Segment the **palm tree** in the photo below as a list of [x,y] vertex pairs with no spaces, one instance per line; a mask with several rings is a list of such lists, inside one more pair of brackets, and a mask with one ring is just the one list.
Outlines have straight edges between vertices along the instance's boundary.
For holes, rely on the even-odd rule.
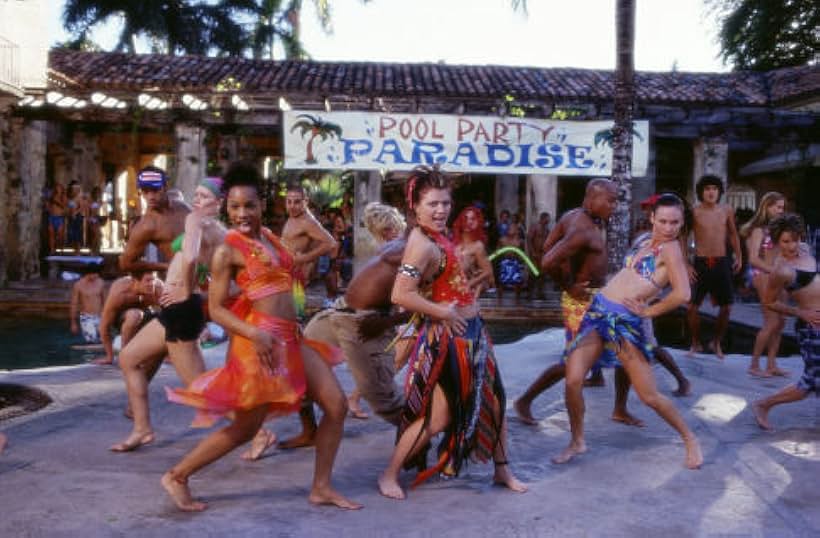
[[342,133],[342,129],[339,125],[329,122],[324,121],[321,117],[307,114],[299,114],[291,129],[291,133],[299,128],[302,139],[308,131],[310,134],[306,147],[306,164],[315,164],[318,162],[313,153],[313,145],[314,141],[318,136],[323,141],[330,137],[341,137]]
[[615,211],[610,219],[608,227],[608,255],[610,271],[616,271],[620,266],[629,246],[629,239],[631,228],[631,189],[632,131],[632,118],[634,98],[634,46],[635,0],[616,0],[616,58],[614,108],[614,126],[612,130],[612,181],[616,182],[618,189],[618,199]]
[[135,53],[135,40],[139,37],[147,38],[152,44],[156,52],[171,54],[205,54],[212,52],[240,54],[248,42],[247,33],[236,17],[244,13],[252,14],[257,9],[253,0],[221,0],[215,3],[202,0],[67,0],[63,13],[64,26],[78,42],[84,41],[93,27],[116,18],[122,20],[122,27],[115,50]]
[[[258,0],[256,7],[255,20],[250,42],[253,58],[262,58],[275,59],[275,47],[277,43],[281,43],[286,58],[303,58],[307,56],[299,38],[299,23],[301,8],[301,0]],[[329,22],[328,26],[323,25],[323,29],[329,32]],[[326,15],[329,21],[329,11],[326,6]],[[320,21],[322,16],[320,11]]]

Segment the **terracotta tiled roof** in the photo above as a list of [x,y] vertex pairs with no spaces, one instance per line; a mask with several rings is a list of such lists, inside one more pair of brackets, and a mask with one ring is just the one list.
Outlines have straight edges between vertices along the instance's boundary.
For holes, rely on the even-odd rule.
[[[138,91],[161,90],[211,93],[219,82],[230,76],[241,83],[241,91],[250,93],[307,94],[324,96],[345,94],[362,97],[420,97],[474,99],[497,99],[509,94],[520,100],[569,101],[610,101],[614,87],[612,71],[568,68],[545,68],[461,65],[254,60],[240,57],[220,58],[195,56],[134,55],[115,53],[96,53],[52,50],[49,59],[50,68],[57,78],[62,77],[89,91]],[[727,73],[638,72],[635,78],[637,97],[643,103],[689,104],[714,104],[744,106],[765,106],[820,95],[820,66],[783,69],[766,73],[743,72]]]
[[774,104],[812,99],[816,100],[820,99],[820,66],[801,66],[803,67],[787,68],[770,71],[766,74],[770,87],[771,99]]

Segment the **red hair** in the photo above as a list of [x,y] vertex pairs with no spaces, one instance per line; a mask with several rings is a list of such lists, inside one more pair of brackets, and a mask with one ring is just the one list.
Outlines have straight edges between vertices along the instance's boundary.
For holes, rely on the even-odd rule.
[[483,214],[480,209],[474,206],[468,206],[461,211],[453,223],[452,229],[455,244],[461,244],[464,238],[466,221],[468,213],[472,212],[475,214],[477,222],[478,222],[477,229],[474,234],[476,239],[487,245],[487,236],[484,225],[485,225]]

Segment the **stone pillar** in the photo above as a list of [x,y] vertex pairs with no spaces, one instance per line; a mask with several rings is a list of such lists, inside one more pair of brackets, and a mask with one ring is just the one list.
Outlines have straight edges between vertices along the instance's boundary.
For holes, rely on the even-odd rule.
[[192,125],[180,124],[175,126],[175,141],[176,145],[175,164],[175,180],[172,186],[181,190],[187,202],[191,202],[196,185],[206,175],[207,163],[207,156],[205,142],[206,132],[203,127]]
[[[10,111],[4,106],[0,106],[0,200],[9,200],[9,168],[11,164],[5,157],[11,157],[11,118]],[[8,281],[7,274],[9,259],[9,253],[7,245],[7,239],[11,207],[8,202],[0,203],[0,287],[4,287]]]
[[46,166],[46,133],[47,123],[43,121],[25,121],[20,118],[5,120],[11,124],[9,129],[4,130],[3,141],[8,158],[4,167],[5,173],[0,169],[0,193],[4,197],[5,212],[0,218],[0,230],[5,251],[0,253],[0,281],[4,284],[9,280],[26,280],[38,277],[40,272],[40,248],[42,213],[42,190],[45,184]]
[[496,176],[495,187],[495,218],[497,222],[502,210],[506,209],[512,214],[520,211],[520,203],[518,194],[519,190],[519,175],[504,175],[500,174]]
[[527,229],[538,221],[539,216],[542,212],[546,212],[550,214],[552,223],[556,222],[557,192],[558,178],[554,175],[539,175],[527,175],[526,206],[526,223]]
[[367,204],[371,202],[381,201],[382,185],[382,174],[378,171],[370,171],[368,172],[355,172],[354,177],[354,218],[353,229],[354,251],[354,272],[358,270],[358,267],[375,253],[375,244],[372,237],[365,227],[363,221],[364,209]]
[[694,153],[693,178],[693,192],[695,192],[694,186],[701,177],[707,174],[714,175],[722,179],[724,186],[724,192],[726,192],[728,185],[728,155],[729,153],[728,142],[725,138],[719,137],[712,138],[702,138],[695,141],[693,149]]
[[72,149],[73,153],[73,180],[77,181],[81,186],[84,192],[89,193],[95,187],[101,186],[103,176],[101,162],[101,157],[98,142],[100,138],[96,135],[90,135],[79,130],[74,132]]

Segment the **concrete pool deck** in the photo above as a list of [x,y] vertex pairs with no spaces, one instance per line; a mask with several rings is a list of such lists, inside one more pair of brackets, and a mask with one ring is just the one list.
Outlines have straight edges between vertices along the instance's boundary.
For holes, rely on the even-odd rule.
[[[589,453],[564,466],[552,465],[548,459],[566,445],[569,434],[561,384],[534,401],[533,413],[542,419],[538,427],[528,427],[511,418],[509,426],[512,468],[531,488],[522,496],[490,485],[491,465],[469,465],[457,480],[435,480],[409,492],[407,501],[393,501],[379,496],[374,483],[390,454],[394,437],[392,428],[380,419],[348,420],[334,475],[336,487],[366,507],[357,513],[310,505],[306,499],[313,466],[313,450],[275,451],[258,462],[246,463],[233,452],[190,480],[193,493],[211,504],[204,514],[178,513],[159,486],[160,475],[198,442],[206,432],[189,428],[192,410],[166,402],[163,387],[179,385],[171,368],[164,366],[150,389],[157,442],[131,454],[114,454],[107,447],[125,437],[131,425],[122,415],[125,397],[119,369],[89,365],[41,370],[0,372],[0,382],[34,386],[50,394],[55,403],[34,414],[0,422],[0,429],[10,440],[0,459],[0,536],[54,537],[71,536],[483,536],[817,536],[820,532],[820,414],[816,397],[775,409],[770,416],[778,431],[769,434],[756,428],[747,403],[792,382],[803,368],[797,356],[780,361],[792,378],[755,379],[747,376],[748,356],[730,355],[723,363],[706,354],[690,359],[674,354],[693,384],[693,396],[673,400],[701,440],[706,463],[699,472],[683,469],[683,446],[674,432],[632,395],[629,408],[648,423],[644,429],[627,427],[608,420],[613,396],[610,372],[607,387],[586,390]],[[507,391],[508,407],[542,369],[556,360],[562,345],[562,330],[547,330],[496,349]],[[270,423],[281,439],[296,432],[297,420],[292,416]],[[225,345],[205,350],[209,366],[221,365]],[[668,396],[674,381],[661,369],[656,369],[659,387]],[[353,387],[349,371],[342,365],[336,371],[346,391]]]

